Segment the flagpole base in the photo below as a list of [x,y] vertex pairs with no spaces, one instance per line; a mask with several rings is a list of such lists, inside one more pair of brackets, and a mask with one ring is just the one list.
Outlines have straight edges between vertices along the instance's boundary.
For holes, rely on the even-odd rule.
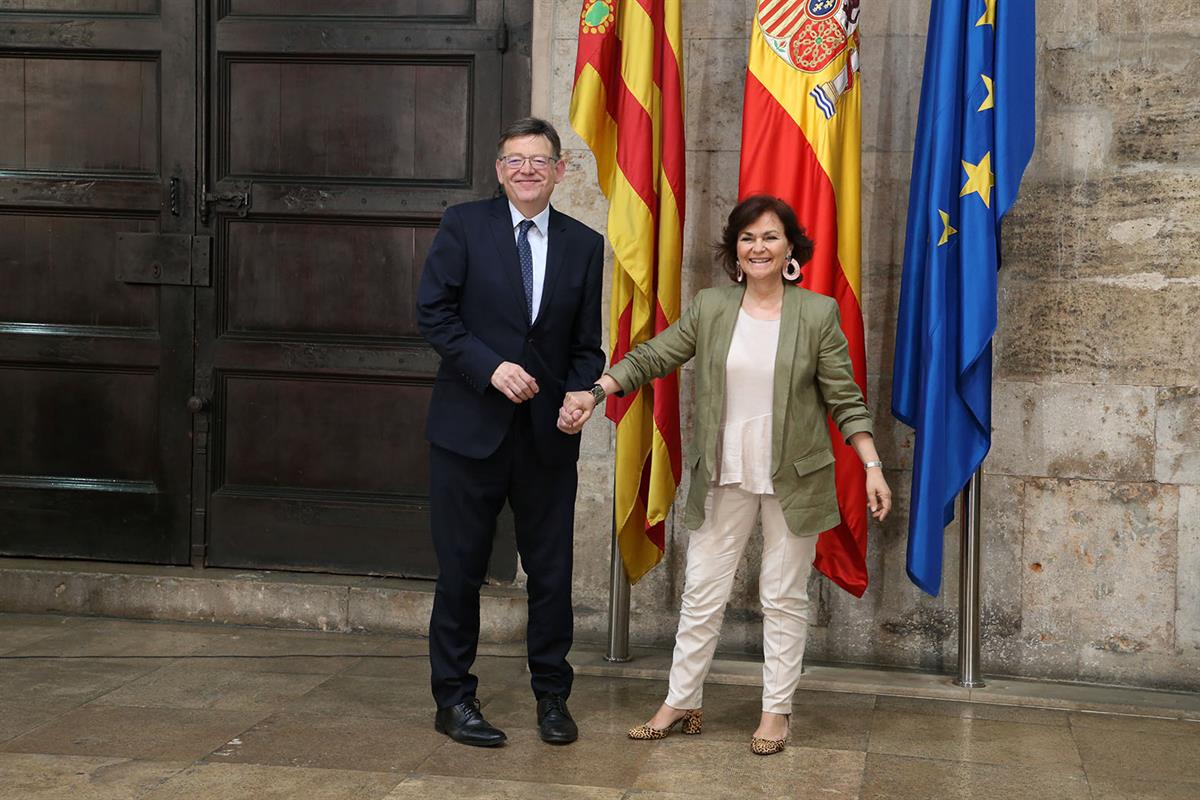
[[605,661],[612,663],[625,663],[631,660],[629,650],[630,585],[626,575],[617,539],[615,523],[612,534],[612,551],[608,624],[608,640],[607,651],[604,657]]
[[981,688],[986,685],[980,673],[981,605],[980,574],[981,540],[982,470],[978,469],[971,477],[962,493],[960,564],[958,652],[958,674],[953,683],[966,688]]

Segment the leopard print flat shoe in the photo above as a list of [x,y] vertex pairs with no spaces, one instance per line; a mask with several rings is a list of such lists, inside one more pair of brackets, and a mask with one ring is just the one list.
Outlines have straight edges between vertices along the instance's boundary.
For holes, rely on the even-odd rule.
[[759,755],[770,755],[779,753],[785,749],[786,739],[775,740],[752,737],[751,744],[751,749],[754,754]]
[[757,755],[772,755],[783,751],[788,737],[790,733],[790,715],[788,715],[788,726],[782,739],[769,739],[752,736],[751,743],[751,751]]

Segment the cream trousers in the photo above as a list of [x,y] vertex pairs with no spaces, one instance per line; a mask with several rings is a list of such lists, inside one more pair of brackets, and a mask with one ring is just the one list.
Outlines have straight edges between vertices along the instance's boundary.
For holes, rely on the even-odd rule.
[[706,499],[706,520],[698,530],[691,532],[688,546],[685,584],[666,704],[679,709],[701,708],[703,685],[712,661],[737,567],[756,520],[761,514],[763,549],[759,582],[763,616],[763,712],[790,714],[793,695],[800,679],[810,604],[806,588],[815,554],[817,536],[796,537],[789,532],[778,500],[772,495],[751,494],[734,485],[711,488]]

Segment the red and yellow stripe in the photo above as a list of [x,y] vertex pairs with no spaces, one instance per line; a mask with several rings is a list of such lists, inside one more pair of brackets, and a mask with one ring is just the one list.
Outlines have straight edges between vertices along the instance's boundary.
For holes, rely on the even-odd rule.
[[[846,48],[818,72],[801,71],[772,49],[756,19],[751,41],[745,92],[739,193],[742,198],[761,193],[781,197],[793,207],[814,243],[813,259],[803,267],[803,287],[837,299],[857,382],[865,395],[866,369],[861,297],[861,213],[860,209],[861,93],[856,73],[836,103],[836,113],[828,120],[809,93],[846,71],[851,52],[858,47],[856,32]],[[867,521],[865,479],[859,458],[831,426],[831,437],[837,461],[837,487],[842,523],[819,537],[815,567],[848,591],[860,597],[867,587],[866,554]],[[791,36],[792,16],[803,15],[804,2],[768,0],[762,16],[772,33],[779,35],[785,26]]]
[[[595,155],[599,185],[609,201],[607,231],[614,253],[610,330],[612,363],[617,362],[634,346],[653,337],[678,319],[684,211],[684,161],[681,0],[585,0],[582,6],[574,88],[569,121]],[[614,512],[618,543],[628,577],[634,583],[661,560],[664,547],[663,524],[672,505],[681,470],[677,376],[672,375],[608,403],[607,414],[616,424],[616,459]]]

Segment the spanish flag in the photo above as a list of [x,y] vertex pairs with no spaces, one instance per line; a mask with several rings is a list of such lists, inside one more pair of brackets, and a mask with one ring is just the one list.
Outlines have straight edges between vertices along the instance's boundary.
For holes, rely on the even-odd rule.
[[[683,125],[681,0],[585,0],[582,4],[570,122],[595,155],[599,185],[609,201],[607,233],[615,255],[610,324],[612,363],[618,362],[632,347],[651,338],[678,319],[684,209],[684,144]],[[616,424],[616,460],[614,511],[618,543],[629,582],[635,583],[661,559],[664,547],[664,522],[671,507],[681,471],[677,376],[673,374],[607,403],[607,414]]]
[[[756,194],[770,194],[790,203],[815,246],[812,260],[802,267],[802,286],[837,299],[857,383],[865,393],[866,371],[861,299],[860,240],[860,171],[859,0],[759,0],[751,40],[745,90],[739,192],[742,198]],[[853,595],[861,596],[867,587],[866,563],[867,505],[864,473],[859,459],[831,425],[842,524],[820,535],[815,567]]]

